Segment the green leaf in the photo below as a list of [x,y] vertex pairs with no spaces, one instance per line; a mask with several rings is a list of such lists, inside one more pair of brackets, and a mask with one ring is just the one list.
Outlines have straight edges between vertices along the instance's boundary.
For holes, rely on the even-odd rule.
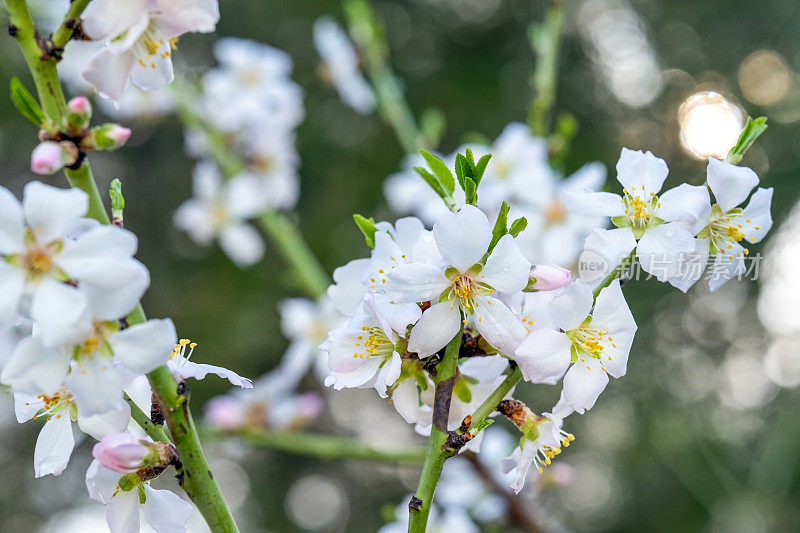
[[470,432],[473,436],[492,425],[495,421],[492,419],[483,419],[477,423],[472,427]]
[[423,167],[418,166],[414,168],[415,170],[437,194],[444,199],[447,195],[446,192],[436,177]]
[[442,160],[425,150],[420,150],[420,154],[424,157],[430,168],[442,187],[447,193],[452,194],[455,188],[455,181],[453,175],[447,166]]
[[476,183],[470,178],[465,178],[465,186],[466,203],[474,205],[478,204],[477,203],[477,195],[476,191],[477,187]]
[[456,173],[459,184],[461,186],[462,190],[466,190],[465,179],[471,175],[471,170],[464,155],[460,153],[456,155],[455,168]]
[[355,222],[364,235],[367,244],[370,248],[374,248],[375,242],[374,235],[378,230],[372,217],[368,219],[358,214],[354,214],[353,217]]
[[38,103],[17,77],[13,77],[10,82],[10,97],[14,105],[23,116],[39,127],[43,127],[46,121],[46,117]]
[[119,179],[115,179],[110,183],[109,194],[111,201],[112,218],[116,221],[117,220],[121,221],[123,217],[123,211],[125,207],[125,202],[124,197],[122,194],[122,189],[121,182]]
[[512,235],[515,239],[519,234],[521,232],[527,227],[527,221],[525,217],[520,217],[514,221],[509,229],[508,233]]
[[492,238],[487,253],[491,253],[491,252],[502,237],[508,233],[507,222],[507,217],[509,210],[509,206],[504,200],[492,231]]
[[480,159],[473,169],[473,178],[477,185],[479,185],[486,168],[492,156],[491,154],[486,154],[480,158]]
[[470,403],[472,399],[472,395],[470,389],[468,385],[465,381],[461,380],[457,380],[454,385],[453,390],[453,394],[459,399],[465,403]]
[[738,164],[742,159],[745,153],[756,140],[767,128],[767,117],[761,117],[754,119],[748,116],[747,122],[739,137],[735,146],[730,150],[725,159],[726,162],[733,164]]

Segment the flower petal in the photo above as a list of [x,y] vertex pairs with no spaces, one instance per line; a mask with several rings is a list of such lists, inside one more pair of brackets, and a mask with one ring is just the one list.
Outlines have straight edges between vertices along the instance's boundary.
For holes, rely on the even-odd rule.
[[590,314],[594,301],[591,287],[586,283],[580,280],[577,280],[568,286],[560,290],[552,300],[549,307],[554,322],[562,331],[568,331],[579,327]]
[[538,383],[554,384],[563,377],[569,366],[571,359],[570,350],[572,343],[564,333],[550,329],[540,329],[529,334],[516,350],[514,359],[519,365],[525,380]]
[[685,183],[665,192],[658,200],[658,206],[653,214],[662,220],[680,223],[694,236],[707,225],[711,209],[710,198],[707,187],[703,186],[693,186]]
[[354,315],[366,291],[366,287],[361,282],[362,274],[370,265],[370,260],[365,258],[351,261],[344,265],[335,269],[333,273],[334,284],[328,287],[327,293],[333,303],[340,312],[346,315],[350,316]]
[[171,58],[171,43],[167,38],[159,41],[156,48],[152,51],[143,43],[137,42],[132,49],[135,60],[132,64],[130,71],[130,78],[133,84],[145,91],[153,91],[161,88],[171,83],[174,78],[173,66]]
[[475,303],[474,323],[481,336],[492,346],[505,355],[512,356],[519,345],[525,337],[526,331],[520,319],[501,301],[495,298],[478,296],[474,299]]
[[134,372],[141,374],[145,374],[162,365],[166,364],[177,341],[177,336],[174,324],[171,319],[152,319],[142,324],[138,324],[113,334],[109,340],[113,350],[115,359]]
[[140,514],[139,507],[138,490],[133,490],[129,491],[118,491],[108,502],[106,509],[106,518],[107,524],[111,533],[135,533],[140,531]]
[[507,234],[498,241],[477,279],[487,283],[497,291],[510,294],[522,291],[527,285],[530,273],[531,265],[520,251],[512,236]]
[[30,311],[31,317],[36,323],[44,345],[49,346],[70,342],[78,342],[84,339],[91,329],[91,315],[87,297],[76,288],[64,283],[58,282],[50,278],[44,278],[34,292],[32,298]]
[[664,281],[675,276],[678,271],[681,259],[694,252],[695,244],[693,235],[684,227],[676,223],[666,223],[655,227],[647,229],[638,243],[636,255],[643,270],[653,275],[660,281]]
[[743,210],[740,218],[742,225],[742,231],[745,235],[745,241],[748,243],[760,242],[772,226],[773,222],[770,210],[773,193],[773,188],[758,188],[752,196],[747,206]]
[[418,302],[437,301],[440,294],[451,284],[438,266],[421,263],[407,263],[399,266],[389,273],[387,277],[386,292],[393,300],[401,302]]
[[730,279],[744,275],[747,270],[744,258],[743,249],[739,243],[733,243],[731,248],[720,251],[716,254],[714,263],[710,268],[707,276],[709,279],[709,287],[712,292],[716,290]]
[[566,190],[562,192],[563,201],[568,210],[574,214],[586,216],[603,216],[612,217],[621,216],[625,214],[624,206],[619,195],[607,192],[596,192],[588,189],[579,191],[570,191]]
[[616,166],[618,180],[628,192],[640,197],[648,197],[651,192],[657,194],[661,189],[669,171],[664,160],[656,157],[650,152],[635,151],[623,148]]
[[132,51],[127,51],[120,53],[113,53],[106,47],[98,51],[91,57],[83,71],[83,76],[101,96],[113,100],[118,100],[127,87],[130,74],[136,59]]
[[402,361],[398,353],[395,351],[390,358],[386,360],[383,366],[379,371],[374,386],[375,388],[381,398],[387,398],[386,389],[395,383],[400,376]]
[[44,425],[39,433],[34,452],[34,465],[36,478],[51,474],[60,475],[68,464],[74,445],[74,439],[70,417],[67,410],[50,418]]
[[435,353],[446,345],[456,334],[460,330],[461,315],[459,306],[453,302],[442,302],[427,309],[413,328],[409,337],[408,350],[417,354],[421,357],[425,357]]
[[434,225],[433,232],[437,247],[443,258],[462,273],[481,260],[486,252],[492,237],[490,222],[483,212],[474,206],[468,204],[463,206],[457,213],[452,213],[442,216]]
[[564,375],[562,396],[566,404],[576,412],[582,414],[587,410],[592,408],[599,396],[605,388],[609,381],[608,374],[601,369],[601,363],[593,358],[579,359]]
[[41,393],[50,394],[61,388],[64,379],[68,371],[71,354],[61,346],[49,348],[43,346],[41,336],[35,335],[25,339],[18,343],[10,359],[3,368],[0,377],[1,382],[12,387],[15,393],[31,394],[35,395]]
[[601,342],[603,346],[601,359],[607,372],[613,377],[618,378],[624,375],[630,350],[637,327],[636,323],[624,297],[618,280],[614,280],[609,286],[601,290],[598,295],[593,313],[592,327],[607,331],[607,335]]
[[253,264],[260,260],[264,253],[264,242],[257,230],[249,224],[244,223],[225,225],[219,235],[219,243],[221,248],[230,259],[240,267],[248,266]]
[[579,259],[579,267],[578,271],[580,279],[593,284],[597,284],[601,281],[628,256],[636,247],[636,240],[630,228],[620,228],[608,230],[596,227],[585,239],[584,250]]
[[145,484],[145,502],[142,506],[142,510],[145,521],[158,533],[184,533],[194,510],[193,506],[169,490],[156,490]]
[[212,373],[224,379],[227,379],[231,384],[245,389],[249,389],[253,387],[252,381],[239,375],[231,370],[222,367],[206,364],[195,363],[191,361],[187,361],[173,371],[173,374],[177,374],[176,379],[185,379],[192,378],[198,380],[202,380],[207,375]]
[[18,314],[20,301],[22,297],[25,286],[25,275],[22,270],[12,266],[0,257],[0,294],[2,294],[2,298],[0,298],[0,326],[4,326],[10,323]]
[[78,424],[81,431],[100,441],[104,436],[108,434],[124,432],[128,425],[130,418],[130,407],[127,402],[116,409],[112,409],[104,413],[94,415],[79,417]]
[[102,355],[94,354],[82,358],[73,366],[72,370],[65,380],[66,387],[72,393],[74,401],[78,409],[78,417],[84,417],[105,413],[111,410],[120,411],[126,403],[122,397],[123,389],[119,378],[114,370],[110,359]]
[[5,254],[10,254],[18,252],[23,248],[24,242],[24,223],[22,207],[13,194],[7,189],[0,186],[0,253]]
[[37,239],[40,243],[44,244],[63,237],[71,230],[86,213],[88,208],[88,197],[85,192],[78,189],[62,189],[46,185],[38,181],[31,181],[24,187],[23,209],[28,226],[33,229]]
[[757,175],[751,168],[735,165],[712,158],[708,160],[707,175],[708,184],[723,212],[727,212],[743,203],[752,190],[760,182]]

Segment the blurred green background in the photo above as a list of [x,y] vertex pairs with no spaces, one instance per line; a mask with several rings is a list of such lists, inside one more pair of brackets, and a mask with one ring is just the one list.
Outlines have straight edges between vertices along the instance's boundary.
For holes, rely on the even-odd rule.
[[[576,481],[529,503],[534,513],[548,516],[563,529],[581,531],[796,531],[800,529],[800,397],[795,386],[800,348],[788,341],[776,346],[770,311],[800,315],[800,305],[759,299],[760,282],[732,282],[713,295],[697,286],[686,297],[665,284],[649,281],[632,284],[625,291],[639,326],[626,377],[612,383],[591,412],[566,421],[578,440],[558,458],[576,467]],[[556,107],[577,117],[580,129],[567,158],[567,173],[594,159],[607,164],[611,189],[620,147],[650,150],[667,161],[671,171],[667,186],[704,181],[705,165],[681,148],[678,109],[691,94],[713,89],[753,116],[768,115],[770,127],[744,159],[776,193],[773,206],[775,225],[764,256],[780,255],[784,271],[794,271],[797,221],[779,242],[774,237],[800,195],[800,80],[800,6],[795,1],[575,0],[568,5]],[[126,225],[140,237],[139,258],[150,268],[152,283],[143,303],[151,316],[172,316],[181,335],[199,342],[196,360],[227,366],[246,376],[257,377],[275,365],[288,344],[279,331],[278,301],[299,294],[286,285],[283,261],[269,250],[263,262],[239,271],[217,248],[201,251],[171,226],[172,211],[189,195],[193,160],[183,154],[182,129],[176,118],[136,125],[129,148],[91,158],[101,187],[117,176],[125,182]],[[293,78],[304,88],[306,116],[296,139],[301,158],[302,194],[296,217],[310,245],[328,271],[367,252],[350,216],[354,212],[389,219],[382,192],[383,178],[398,170],[403,153],[391,131],[376,115],[360,116],[349,110],[317,75],[319,59],[311,43],[311,26],[318,15],[329,14],[344,22],[340,4],[331,1],[277,2],[222,0],[217,36],[249,37],[287,51],[295,61]],[[545,2],[540,0],[419,0],[373,2],[387,27],[395,72],[405,81],[408,103],[417,114],[430,107],[443,111],[448,123],[440,149],[445,154],[478,135],[493,140],[508,122],[524,121],[532,92],[529,81],[535,63],[525,29],[543,16]],[[417,470],[350,462],[323,462],[246,448],[235,443],[210,443],[214,467],[246,531],[373,531],[416,484]],[[91,444],[79,446],[67,471],[60,478],[32,479],[32,457],[37,425],[16,426],[7,392],[2,392],[0,447],[0,531],[63,531],[76,520],[83,532],[93,531],[82,482]],[[9,104],[6,83],[0,85],[0,182],[18,193],[33,176],[27,169],[36,134]],[[331,403],[314,430],[356,434],[354,427],[397,415],[364,390],[325,394]],[[182,37],[177,60],[183,73],[198,73],[211,66],[214,35]],[[15,74],[30,83],[13,39],[0,39],[0,70],[5,81]],[[649,77],[646,62],[614,70],[614,49],[651,53],[657,67]],[[348,402],[377,404],[372,418],[345,424],[333,410],[347,410]],[[524,386],[519,390],[538,410],[552,405],[556,388]],[[192,386],[194,406],[229,388],[222,380],[208,379]],[[789,284],[773,292],[792,302],[800,302],[798,288]],[[787,366],[775,371],[766,361],[771,349]],[[751,70],[742,66],[758,51],[767,52]],[[592,24],[603,17],[622,26]],[[319,389],[314,379],[308,378],[305,389]],[[59,174],[46,181],[65,186]]]

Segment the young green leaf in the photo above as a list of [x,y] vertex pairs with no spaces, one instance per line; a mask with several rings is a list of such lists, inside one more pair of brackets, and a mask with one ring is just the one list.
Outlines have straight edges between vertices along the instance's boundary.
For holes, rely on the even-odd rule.
[[509,206],[504,200],[492,231],[492,238],[487,253],[491,253],[497,243],[504,235],[508,233],[507,221],[507,217],[509,210]]
[[125,201],[122,192],[121,180],[115,178],[110,184],[109,193],[111,204],[112,218],[116,221],[122,222],[123,218],[123,213],[125,206]]
[[455,168],[457,178],[459,184],[464,191],[466,187],[465,182],[466,178],[470,177],[471,173],[471,170],[464,155],[460,153],[456,155]]
[[425,159],[433,173],[445,191],[452,195],[455,187],[455,181],[451,172],[447,166],[442,160],[425,150],[420,150],[420,153]]
[[521,232],[527,227],[527,221],[525,217],[520,217],[514,221],[509,229],[508,233],[512,235],[515,239],[519,234]]
[[364,235],[367,244],[370,248],[374,248],[375,242],[374,234],[378,231],[373,218],[366,218],[358,214],[354,214],[353,217],[355,222]]
[[477,186],[475,182],[470,178],[465,178],[465,189],[466,203],[474,205],[478,204],[477,203],[477,191],[476,193]]
[[475,166],[473,170],[473,179],[476,183],[476,186],[480,184],[481,179],[491,158],[491,154],[486,154],[481,157]]
[[739,137],[735,146],[730,150],[725,159],[726,162],[733,164],[738,164],[742,159],[745,153],[756,140],[767,128],[767,117],[761,117],[754,119],[748,116],[747,122]]
[[413,168],[423,179],[438,195],[444,199],[447,195],[441,184],[436,177],[423,167],[418,166]]
[[38,103],[17,77],[12,77],[10,84],[10,97],[14,105],[23,116],[39,127],[43,127],[45,123],[46,118],[41,108]]

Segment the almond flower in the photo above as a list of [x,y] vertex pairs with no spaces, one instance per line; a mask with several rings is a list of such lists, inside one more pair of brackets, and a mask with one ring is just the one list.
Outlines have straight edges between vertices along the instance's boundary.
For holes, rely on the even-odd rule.
[[773,225],[770,211],[773,189],[758,188],[752,195],[747,206],[743,209],[738,206],[744,202],[760,181],[754,170],[713,159],[708,160],[707,182],[716,201],[707,214],[696,226],[695,250],[683,262],[681,271],[668,281],[684,292],[701,277],[707,265],[710,254],[715,257],[709,273],[709,287],[713,292],[731,278],[740,276],[746,272],[745,258],[750,251],[741,244],[749,245],[761,241]]
[[[86,193],[76,189],[60,189],[34,181],[25,185],[23,203],[19,203],[7,189],[0,186],[0,325],[5,324],[19,314],[27,315],[35,322],[40,340],[44,346],[53,346],[65,342],[78,340],[90,331],[92,313],[106,320],[117,319],[127,314],[139,300],[149,283],[149,275],[145,267],[132,258],[137,246],[137,239],[131,232],[111,226],[102,226],[83,218],[89,208]],[[126,279],[126,284],[120,284],[119,279]],[[89,297],[93,300],[91,309]]]
[[106,45],[91,58],[83,73],[85,79],[91,83],[99,94],[112,100],[119,99],[130,81],[143,90],[156,90],[172,82],[174,76],[171,56],[180,35],[189,32],[213,32],[219,19],[218,0],[127,0],[123,2],[116,0],[93,0],[83,13],[81,19],[83,31],[92,39],[105,41]]
[[231,384],[245,389],[249,389],[253,387],[251,380],[243,377],[228,369],[214,365],[198,363],[189,361],[197,344],[187,339],[180,339],[173,349],[167,362],[167,366],[174,376],[178,381],[190,378],[201,380],[205,378],[208,374],[214,374],[224,379],[227,379]]
[[512,294],[523,290],[528,282],[531,265],[521,254],[511,235],[504,235],[485,259],[492,236],[492,228],[485,214],[472,205],[464,205],[459,212],[445,215],[434,225],[433,234],[437,252],[445,260],[438,265],[417,261],[401,265],[388,274],[387,292],[396,301],[403,302],[432,303],[410,332],[408,350],[423,357],[435,353],[446,345],[458,332],[465,317],[473,315],[475,327],[488,343],[503,353],[512,354],[524,336],[524,329],[511,310],[498,298],[496,293]]
[[612,257],[611,269],[634,250],[643,270],[655,276],[661,281],[674,277],[679,267],[679,259],[695,250],[693,227],[707,215],[711,205],[706,187],[683,184],[658,196],[669,172],[666,163],[649,152],[634,151],[623,148],[617,166],[617,179],[623,186],[623,196],[607,192],[577,191],[563,191],[565,203],[569,210],[581,215],[612,217],[612,221],[618,228],[610,230],[597,229],[587,238],[585,248],[609,254],[609,243],[613,243],[615,252]]
[[608,375],[617,378],[625,374],[630,349],[637,326],[623,296],[618,279],[613,281],[609,286],[600,291],[593,309],[592,289],[584,281],[577,281],[554,297],[549,304],[554,329],[546,328],[533,330],[516,350],[516,360],[526,380],[536,383],[554,384],[563,377],[563,393],[564,405],[581,414],[592,406],[609,381]]

